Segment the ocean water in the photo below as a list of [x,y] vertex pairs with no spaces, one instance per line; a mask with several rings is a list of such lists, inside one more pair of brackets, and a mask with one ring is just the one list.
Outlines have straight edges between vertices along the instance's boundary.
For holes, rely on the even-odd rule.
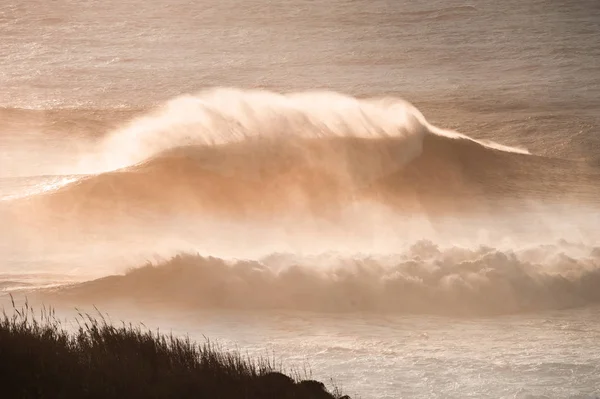
[[124,319],[201,340],[205,337],[253,356],[274,356],[285,368],[308,369],[314,378],[340,385],[347,394],[363,398],[592,398],[600,396],[600,184],[600,3],[596,1],[409,1],[399,0],[265,1],[17,1],[0,2],[0,304],[10,304],[8,296],[55,306],[65,318],[95,305],[116,320]]

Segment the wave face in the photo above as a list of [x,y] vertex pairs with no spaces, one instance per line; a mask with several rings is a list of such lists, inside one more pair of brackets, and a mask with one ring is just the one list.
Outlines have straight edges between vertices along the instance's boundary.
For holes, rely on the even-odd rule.
[[552,245],[531,247],[516,251],[503,251],[488,247],[469,249],[457,247],[441,248],[428,241],[420,241],[403,253],[384,257],[370,256],[348,258],[330,254],[308,257],[280,254],[270,256],[257,261],[229,261],[218,258],[195,255],[181,255],[155,266],[150,265],[133,270],[122,276],[113,276],[60,289],[52,294],[62,299],[76,299],[94,302],[129,300],[140,303],[202,308],[255,309],[285,309],[324,312],[367,312],[426,313],[450,315],[489,315],[568,308],[600,302],[600,247],[587,247],[561,242]]

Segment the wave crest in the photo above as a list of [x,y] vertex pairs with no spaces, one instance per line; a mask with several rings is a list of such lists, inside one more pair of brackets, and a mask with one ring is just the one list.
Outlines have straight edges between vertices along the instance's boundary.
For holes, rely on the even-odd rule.
[[232,143],[258,137],[272,139],[347,137],[374,138],[393,137],[406,139],[405,149],[407,159],[419,155],[419,141],[428,130],[428,124],[418,110],[406,101],[396,98],[359,99],[333,92],[305,92],[282,94],[261,90],[244,90],[229,88],[213,88],[197,94],[177,97],[149,114],[133,120],[130,124],[110,134],[102,144],[99,167],[101,171],[112,170],[138,163],[168,149],[190,145],[215,145]]

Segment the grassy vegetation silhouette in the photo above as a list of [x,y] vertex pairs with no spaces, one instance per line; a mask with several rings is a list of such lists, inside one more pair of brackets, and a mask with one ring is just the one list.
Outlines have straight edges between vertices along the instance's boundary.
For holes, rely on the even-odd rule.
[[322,383],[314,380],[300,380],[299,373],[292,378],[276,370],[273,360],[262,358],[254,360],[243,358],[240,354],[221,350],[209,341],[202,345],[196,344],[188,338],[177,338],[124,323],[120,326],[111,325],[99,312],[98,318],[79,313],[75,332],[67,331],[52,309],[42,308],[38,315],[28,303],[18,310],[13,301],[13,311],[10,315],[4,310],[0,322],[0,375],[2,379],[2,398],[188,398],[227,399],[231,398],[254,399],[272,398],[283,399],[350,399],[342,395],[337,388],[330,394]]

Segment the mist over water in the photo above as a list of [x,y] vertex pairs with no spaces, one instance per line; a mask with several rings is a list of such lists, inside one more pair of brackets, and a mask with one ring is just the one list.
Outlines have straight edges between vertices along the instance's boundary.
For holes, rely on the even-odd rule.
[[[14,191],[2,201],[6,216],[17,219],[11,232],[11,253],[22,247],[25,257],[39,249],[39,256],[57,255],[55,262],[63,262],[67,271],[70,257],[85,259],[75,267],[87,276],[99,276],[91,262],[113,263],[117,257],[170,256],[187,250],[234,260],[288,252],[297,255],[339,252],[340,266],[354,257],[404,254],[411,245],[427,240],[447,246],[461,246],[475,250],[482,244],[510,256],[510,251],[528,246],[557,245],[558,240],[585,237],[586,250],[575,257],[593,256],[595,245],[595,169],[579,162],[539,157],[525,150],[477,140],[430,125],[415,107],[398,98],[359,99],[331,92],[286,94],[218,88],[193,96],[178,97],[83,146],[61,165],[68,174],[5,178],[3,183]],[[565,219],[582,221],[566,235],[563,229],[542,227]],[[565,214],[564,205],[578,205],[578,213]],[[146,240],[157,240],[161,242],[148,251]],[[104,265],[103,270],[119,271]],[[104,251],[89,250],[105,246]]]
[[334,378],[350,393],[367,398],[428,397],[593,397],[598,394],[598,310],[600,279],[599,63],[599,7],[593,0],[561,4],[541,1],[521,2],[333,2],[318,4],[297,0],[274,4],[256,0],[244,2],[60,2],[6,3],[0,9],[0,87],[0,295],[0,303],[8,304],[8,295],[56,306],[68,318],[76,307],[98,306],[113,316],[201,339],[202,335],[256,355],[272,349],[291,368],[308,363],[319,380]]

